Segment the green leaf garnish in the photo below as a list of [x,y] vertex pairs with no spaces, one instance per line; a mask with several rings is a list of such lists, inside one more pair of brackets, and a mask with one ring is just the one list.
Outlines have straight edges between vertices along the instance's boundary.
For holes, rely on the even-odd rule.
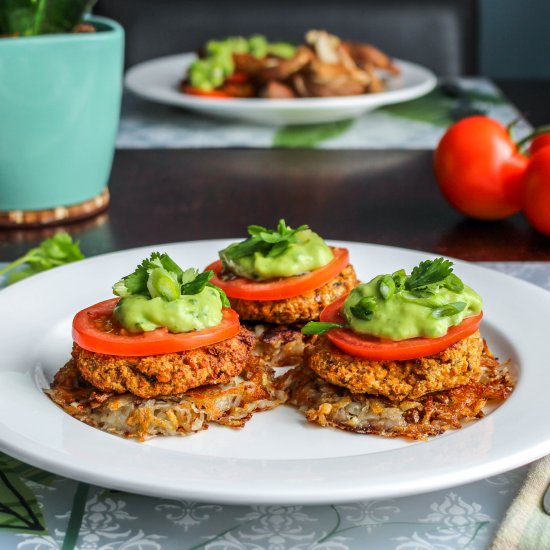
[[422,262],[412,270],[411,274],[407,279],[405,283],[405,288],[408,290],[413,290],[418,289],[442,282],[452,273],[453,262],[442,258],[437,258],[434,260],[427,260]]
[[209,282],[205,286],[212,288],[218,292],[220,296],[220,298],[222,302],[222,306],[227,308],[231,307],[231,306],[230,302],[225,292],[219,287]]
[[335,328],[343,328],[346,326],[341,324],[329,322],[316,322],[312,321],[307,323],[301,330],[302,334],[309,335],[319,335],[323,334],[329,330]]
[[295,229],[288,227],[283,219],[278,221],[277,230],[271,230],[262,226],[254,225],[248,226],[247,230],[250,236],[249,238],[243,241],[229,245],[226,249],[220,251],[220,257],[226,266],[242,257],[251,256],[258,252],[265,256],[276,257],[285,252],[289,245],[296,242],[296,234],[310,228],[306,225],[302,225]]
[[43,271],[80,260],[84,258],[79,246],[79,241],[74,242],[69,234],[64,232],[60,232],[50,238],[45,240],[37,247],[30,250],[24,255],[0,270],[0,276],[8,272],[7,284],[11,284]]
[[202,292],[213,275],[213,271],[211,270],[204,272],[200,273],[196,272],[195,277],[190,281],[182,285],[181,289],[182,295],[193,295]]
[[150,298],[160,297],[167,301],[173,301],[184,295],[193,295],[202,292],[207,286],[215,290],[219,293],[223,307],[230,307],[229,301],[225,293],[217,286],[209,282],[213,275],[213,271],[200,272],[194,268],[190,268],[184,271],[165,253],[153,252],[149,258],[142,261],[133,273],[129,274],[113,285],[113,291],[115,295],[123,297],[133,295],[140,295]]
[[351,313],[357,318],[363,320],[367,321],[371,319],[374,312],[377,308],[377,303],[376,298],[372,297],[364,297],[359,300],[355,305],[350,308]]
[[459,302],[450,303],[433,309],[430,314],[430,318],[438,319],[452,316],[461,312],[466,308],[467,304],[464,302],[459,301]]

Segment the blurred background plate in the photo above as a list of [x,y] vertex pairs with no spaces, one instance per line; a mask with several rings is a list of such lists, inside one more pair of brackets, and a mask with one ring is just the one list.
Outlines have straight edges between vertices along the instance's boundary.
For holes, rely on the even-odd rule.
[[145,99],[164,104],[185,108],[208,115],[278,125],[301,124],[329,122],[354,118],[383,105],[403,102],[425,95],[436,86],[436,77],[429,69],[413,63],[401,60],[395,60],[396,65],[401,69],[401,74],[387,79],[387,90],[383,92],[353,96],[325,98],[267,99],[256,98],[236,99],[226,99],[208,98],[186,95],[179,92],[178,87],[186,72],[187,68],[196,57],[192,52],[160,58],[142,63],[133,67],[127,72],[125,82],[127,88],[137,95]]

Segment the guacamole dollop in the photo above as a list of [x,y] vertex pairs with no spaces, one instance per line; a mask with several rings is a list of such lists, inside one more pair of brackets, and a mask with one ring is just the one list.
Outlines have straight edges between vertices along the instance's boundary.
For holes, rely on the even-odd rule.
[[334,257],[331,249],[319,235],[311,230],[306,226],[301,226],[294,230],[286,226],[284,220],[280,220],[277,230],[273,231],[259,226],[249,226],[248,230],[251,235],[249,239],[231,245],[219,253],[225,269],[238,276],[259,281],[285,277],[290,277],[312,271],[326,265],[332,261]]
[[224,291],[208,282],[214,273],[210,271],[199,273],[194,267],[183,271],[168,255],[154,252],[150,258],[144,260],[134,272],[124,277],[113,286],[113,292],[121,298],[114,309],[114,318],[123,328],[132,333],[151,331],[164,326],[169,332],[178,333],[194,331],[216,326],[222,321],[223,313],[221,308],[230,306]]
[[293,57],[296,49],[293,45],[283,42],[269,43],[263,35],[254,35],[248,38],[240,36],[231,37],[221,40],[212,40],[206,43],[205,55],[191,64],[188,70],[188,79],[192,86],[206,91],[210,91],[222,85],[227,77],[231,76],[235,70],[235,65],[232,54],[248,54],[259,59],[271,55],[285,59]]
[[386,339],[397,340],[419,337],[435,338],[445,335],[450,327],[460,324],[464,318],[480,313],[482,308],[482,299],[472,288],[463,284],[461,280],[449,271],[445,271],[445,276],[436,281],[414,285],[410,283],[412,276],[407,276],[403,270],[392,274],[379,275],[367,283],[361,284],[352,290],[344,304],[342,313],[352,330],[361,334],[366,334]]
[[124,297],[120,300],[115,308],[114,314],[116,319],[128,332],[135,333],[154,330],[161,327],[166,327],[169,332],[177,333],[186,332],[217,326],[222,321],[222,304],[219,293],[210,287],[206,287],[203,291],[193,295],[185,295],[171,301],[167,301],[160,297],[150,298],[141,295]]

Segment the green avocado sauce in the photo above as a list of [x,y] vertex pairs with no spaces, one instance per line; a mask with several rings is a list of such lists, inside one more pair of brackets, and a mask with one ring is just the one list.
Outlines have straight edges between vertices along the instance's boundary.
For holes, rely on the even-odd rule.
[[263,35],[254,35],[248,38],[240,36],[232,37],[221,40],[212,40],[206,43],[205,56],[193,62],[188,69],[188,78],[192,86],[208,92],[222,85],[227,77],[231,76],[235,70],[235,65],[233,59],[233,54],[249,54],[258,59],[271,55],[284,59],[288,59],[294,56],[296,48],[291,44],[284,42],[269,43]]
[[342,312],[350,327],[355,332],[393,340],[400,340],[417,337],[435,338],[445,335],[450,327],[460,324],[464,318],[478,314],[482,308],[482,298],[471,288],[461,283],[454,291],[442,285],[433,285],[419,290],[409,291],[405,288],[387,293],[387,286],[394,287],[387,281],[396,279],[391,275],[379,275],[367,283],[361,284],[352,290],[345,302]]
[[324,266],[331,262],[334,257],[331,249],[320,236],[304,226],[294,230],[284,225],[284,220],[280,220],[278,231],[263,230],[252,235],[254,226],[249,227],[251,238],[231,245],[219,253],[225,269],[240,277],[258,281],[295,276],[309,272]]
[[173,333],[182,333],[217,326],[223,319],[222,307],[230,305],[222,290],[208,282],[213,275],[211,271],[201,273],[192,268],[184,271],[166,254],[153,253],[150,258],[143,261],[133,273],[123,278],[113,286],[114,293],[121,297],[114,310],[114,319],[131,334],[149,331],[162,327]]
[[169,332],[176,333],[187,332],[216,326],[222,321],[222,305],[218,292],[210,288],[206,288],[201,292],[194,295],[184,296],[172,301],[167,301],[159,297],[150,299],[144,296],[132,296],[121,298],[116,307],[114,313],[116,320],[128,331],[134,333],[154,330],[161,327],[166,327]]

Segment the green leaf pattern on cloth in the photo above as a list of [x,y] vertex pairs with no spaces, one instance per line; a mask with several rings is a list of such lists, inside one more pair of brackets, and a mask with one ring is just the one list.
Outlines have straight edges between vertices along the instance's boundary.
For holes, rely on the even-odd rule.
[[353,124],[353,120],[346,120],[342,121],[307,125],[283,126],[275,134],[273,142],[274,147],[289,148],[313,148],[325,141],[336,137],[346,132]]
[[40,479],[44,481],[54,476],[36,469],[0,453],[0,532],[4,530],[32,533],[47,533],[43,517],[36,497],[31,489],[25,484],[24,479]]

